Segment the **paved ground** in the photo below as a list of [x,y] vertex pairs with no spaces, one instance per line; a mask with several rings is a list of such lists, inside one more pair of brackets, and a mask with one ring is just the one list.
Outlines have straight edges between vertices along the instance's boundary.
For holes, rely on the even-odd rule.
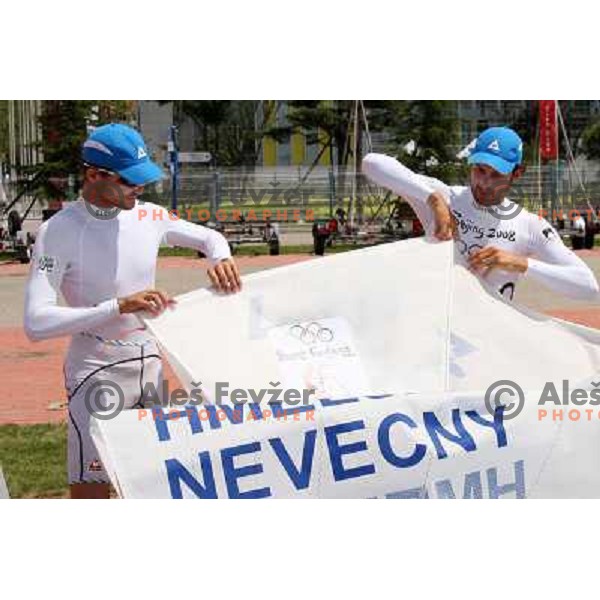
[[[3,394],[0,398],[0,424],[11,423],[21,423],[61,422],[65,417],[62,372],[62,359],[68,340],[64,339],[33,343],[29,342],[22,331],[23,293],[28,267],[22,264],[0,264],[0,370]],[[519,286],[516,297],[519,302],[537,310],[600,329],[600,306],[567,300],[529,281],[523,281]],[[208,281],[205,273],[206,263],[196,259],[169,257],[160,259],[156,285],[174,295],[208,285]],[[237,260],[243,274],[314,258],[306,255],[286,255],[277,257],[239,257]],[[600,279],[600,250],[579,252]],[[167,370],[167,376],[175,380],[173,373]]]

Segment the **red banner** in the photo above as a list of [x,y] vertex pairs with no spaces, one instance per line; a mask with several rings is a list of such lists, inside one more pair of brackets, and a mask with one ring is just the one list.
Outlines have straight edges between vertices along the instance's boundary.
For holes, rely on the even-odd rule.
[[539,142],[540,156],[542,160],[556,160],[558,157],[558,138],[557,115],[557,101],[553,100],[539,100],[540,135]]

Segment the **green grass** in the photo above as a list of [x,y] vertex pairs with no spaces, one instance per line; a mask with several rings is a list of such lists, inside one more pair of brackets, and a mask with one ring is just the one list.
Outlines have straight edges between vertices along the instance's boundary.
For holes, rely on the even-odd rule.
[[43,424],[39,425],[0,425],[0,465],[3,471],[11,498],[58,498],[67,497],[68,491],[66,465],[66,424]]
[[197,251],[192,249],[187,248],[175,247],[161,247],[159,250],[159,257],[163,257],[167,256],[172,257],[172,256],[179,257],[197,257]]
[[[312,219],[321,219],[330,217],[330,207],[328,201],[320,201],[307,204],[261,204],[245,203],[241,205],[235,205],[230,202],[222,202],[219,206],[219,210],[224,211],[227,216],[226,221],[232,221],[234,214],[240,212],[249,218],[254,213],[254,219],[261,221],[266,211],[271,211],[271,218],[276,220],[278,211],[281,215],[285,210],[287,214],[287,219],[293,219],[294,211],[299,211],[299,216],[303,221],[307,213],[313,216],[307,222],[312,223]],[[190,215],[192,221],[197,220],[200,214],[205,214],[209,209],[209,203],[195,204],[188,204],[184,202],[179,204],[180,216],[187,219],[189,214],[185,211],[191,211]],[[216,215],[212,215],[214,219]]]

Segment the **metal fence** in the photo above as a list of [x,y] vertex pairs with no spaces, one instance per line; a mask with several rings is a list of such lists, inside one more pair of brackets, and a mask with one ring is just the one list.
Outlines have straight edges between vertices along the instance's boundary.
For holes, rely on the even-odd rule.
[[[396,196],[372,184],[360,172],[355,176],[353,169],[334,169],[322,165],[310,170],[306,167],[208,168],[182,171],[178,179],[178,208],[203,208],[214,214],[218,209],[237,208],[245,212],[253,209],[312,208],[317,216],[327,216],[341,205],[347,213],[351,204],[361,223],[363,219],[386,218],[389,207],[386,199],[396,200]],[[586,163],[578,175],[563,163],[529,168],[510,196],[531,210],[554,207],[584,207],[588,201],[594,206],[600,203],[600,164]],[[143,199],[166,206],[172,206],[171,178],[167,176],[163,181],[146,189]],[[43,203],[36,203],[29,214],[29,218],[40,219]],[[22,213],[30,202],[28,197],[14,207]],[[77,190],[71,190],[68,199],[76,198]],[[585,191],[579,186],[580,177],[585,187]],[[456,181],[447,183],[462,184],[467,183]],[[8,199],[13,194],[8,189]]]
[[[217,169],[184,173],[180,175],[178,190],[178,201],[181,206],[203,206],[214,212],[219,208],[232,206],[247,209],[259,207],[307,206],[328,211],[338,206],[347,208],[353,198],[365,211],[378,209],[385,198],[396,198],[385,190],[371,183],[365,176],[350,169],[333,169],[325,167],[318,167],[310,171],[299,167],[278,167],[273,168],[239,169]],[[594,206],[600,203],[600,164],[588,163],[577,172],[562,162],[558,164],[530,167],[515,186],[511,197],[531,210],[554,207],[584,207],[588,201]],[[171,205],[171,180],[166,178],[157,189],[148,193],[149,199],[166,206]],[[450,184],[465,184],[465,181],[455,181]]]

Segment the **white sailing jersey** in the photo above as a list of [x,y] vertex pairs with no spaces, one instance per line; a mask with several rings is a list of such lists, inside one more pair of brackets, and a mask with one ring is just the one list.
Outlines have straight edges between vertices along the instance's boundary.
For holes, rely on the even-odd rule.
[[[176,218],[159,205],[137,202],[132,210],[122,210],[113,218],[103,219],[93,215],[88,204],[80,199],[69,204],[40,227],[35,244],[34,254],[26,290],[24,326],[29,339],[38,340],[84,332],[106,339],[126,339],[140,330],[140,323],[133,314],[120,315],[117,299],[154,287],[158,251],[162,242],[201,250],[213,264],[230,257],[230,250],[226,240],[219,232]],[[61,292],[68,306],[57,306],[58,293]]]
[[441,191],[458,223],[459,239],[455,242],[460,255],[466,258],[476,251],[489,245],[528,258],[528,270],[523,274],[494,268],[485,276],[485,280],[507,298],[512,299],[517,281],[524,275],[534,278],[554,290],[578,299],[599,300],[599,288],[595,276],[586,264],[564,245],[560,237],[547,220],[522,208],[519,213],[515,203],[508,199],[504,199],[498,212],[505,216],[516,214],[511,218],[500,218],[493,212],[477,203],[469,186],[449,186],[438,180],[416,174],[392,157],[372,153],[363,158],[362,171],[375,183],[390,190],[406,199],[411,205],[429,237],[433,234],[435,226],[432,211],[426,201],[434,191]]

